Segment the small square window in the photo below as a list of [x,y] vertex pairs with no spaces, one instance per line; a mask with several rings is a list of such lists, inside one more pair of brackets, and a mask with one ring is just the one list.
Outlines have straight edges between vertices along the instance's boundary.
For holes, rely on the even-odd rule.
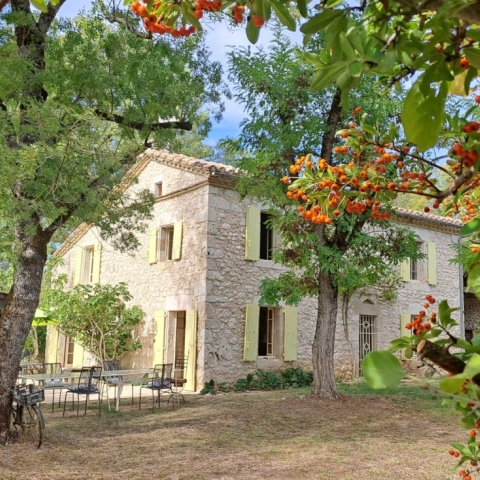
[[155,197],[158,198],[162,196],[162,182],[159,182],[155,183],[155,190],[154,188]]
[[173,248],[174,230],[174,226],[167,226],[161,228],[160,232],[159,259],[160,261],[164,261],[173,260]]

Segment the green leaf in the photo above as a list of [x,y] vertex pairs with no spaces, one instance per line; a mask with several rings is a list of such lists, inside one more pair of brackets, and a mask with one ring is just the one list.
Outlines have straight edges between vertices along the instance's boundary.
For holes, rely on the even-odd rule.
[[339,33],[339,39],[342,52],[343,52],[347,59],[351,60],[355,60],[357,57],[355,51],[347,37],[346,33],[342,31],[342,32]]
[[45,13],[49,12],[48,11],[48,7],[45,0],[31,0],[31,3],[39,10]]
[[420,91],[420,83],[423,77],[420,77],[408,93],[404,103],[404,108],[401,116],[407,140],[417,145],[420,151],[424,151],[434,146],[439,137],[445,116],[444,108],[446,99],[448,92],[448,82],[442,82],[437,96],[434,88],[429,87],[427,97]]
[[319,55],[311,53],[312,52],[305,52],[303,57],[306,62],[319,66],[324,66],[324,64],[321,59]]
[[306,0],[297,0],[297,7],[301,16],[304,18],[306,18],[308,17],[308,13],[307,4]]
[[413,356],[413,351],[411,347],[407,347],[405,350],[404,354],[407,359],[411,359]]
[[475,353],[474,353],[469,360],[462,374],[461,375],[468,379],[472,379],[475,376],[480,373],[480,355]]
[[349,62],[341,61],[327,66],[317,71],[313,77],[311,84],[311,88],[318,91],[326,88],[332,85],[340,74],[346,67]]
[[344,1],[342,0],[327,0],[327,7],[332,8],[342,3]]
[[247,25],[246,30],[246,34],[249,41],[253,44],[254,44],[258,41],[259,35],[259,28],[258,28],[253,24],[253,20],[251,18]]
[[364,374],[365,379],[370,386],[375,389],[390,388],[395,387],[403,379],[405,374],[397,357],[388,351],[372,351],[365,356],[362,366],[362,370]]
[[374,69],[375,72],[380,73],[386,73],[392,71],[392,70],[395,65],[397,56],[397,52],[395,51],[389,51],[385,53],[384,53],[380,62]]
[[480,218],[477,218],[462,226],[461,230],[460,231],[460,235],[463,236],[470,235],[479,231],[480,231]]
[[441,390],[447,393],[454,394],[458,392],[465,382],[465,378],[457,376],[453,376],[451,377],[445,377],[440,381],[439,386]]
[[276,0],[269,0],[272,6],[276,13],[278,18],[281,22],[284,25],[291,31],[296,31],[296,23],[294,19],[291,15],[287,7],[281,3]]
[[362,124],[362,130],[373,135],[377,135],[378,133],[376,129],[372,126],[367,124]]
[[311,18],[305,23],[301,26],[300,31],[305,34],[314,34],[328,26],[332,21],[342,15],[342,11],[334,10],[327,9],[322,12],[315,15]]
[[452,324],[451,321],[456,322],[451,318],[451,314],[455,311],[459,310],[459,308],[450,308],[448,304],[447,300],[442,300],[439,305],[438,309],[438,313],[440,324],[441,326],[446,327]]
[[470,64],[474,67],[478,69],[480,69],[480,49],[478,48],[473,48],[469,47],[464,49],[464,53]]
[[363,71],[363,62],[359,61],[358,61],[356,62],[355,62],[349,66],[348,73],[351,77],[356,77],[354,78],[360,77]]
[[468,273],[468,277],[467,288],[473,290],[478,299],[480,299],[480,264],[476,264],[470,269]]

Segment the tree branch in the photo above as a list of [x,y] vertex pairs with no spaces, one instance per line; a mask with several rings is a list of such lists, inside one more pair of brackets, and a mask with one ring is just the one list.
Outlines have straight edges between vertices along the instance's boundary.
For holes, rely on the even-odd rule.
[[[426,339],[422,339],[417,346],[417,352],[422,358],[426,358],[438,366],[450,373],[455,375],[463,373],[466,364],[460,359],[451,354],[447,348],[438,345]],[[480,385],[480,373],[472,379],[475,384]]]
[[324,158],[327,162],[327,164],[331,164],[331,158],[333,146],[335,139],[335,134],[338,128],[339,123],[341,118],[342,109],[341,102],[341,89],[337,88],[334,95],[332,99],[331,106],[329,112],[327,121],[327,125],[329,129],[327,133],[323,135],[321,153],[321,158]]
[[[437,12],[441,10],[449,0],[428,0],[423,3],[419,9],[419,0],[398,0],[398,3],[403,6],[416,11],[421,10],[422,12],[433,11]],[[454,11],[453,16],[462,20],[463,20],[469,24],[480,24],[480,1],[476,1],[472,4],[466,5],[462,9]]]
[[128,121],[122,116],[116,114],[112,114],[100,111],[99,109],[95,109],[94,112],[96,115],[106,120],[140,131],[144,130],[155,131],[159,131],[165,129],[177,129],[191,131],[192,129],[192,124],[188,121],[177,121],[161,122],[150,124],[148,124],[141,122]]
[[66,1],[67,0],[59,0],[56,6],[52,5],[52,3],[48,3],[48,12],[42,12],[39,17],[37,24],[38,29],[45,35],[48,31],[51,24],[55,18],[59,10]]
[[145,32],[136,29],[134,26],[129,23],[127,18],[122,18],[110,15],[104,12],[103,13],[105,19],[112,23],[117,23],[124,26],[128,31],[137,37],[142,39],[149,40],[153,38],[153,35],[151,31]]

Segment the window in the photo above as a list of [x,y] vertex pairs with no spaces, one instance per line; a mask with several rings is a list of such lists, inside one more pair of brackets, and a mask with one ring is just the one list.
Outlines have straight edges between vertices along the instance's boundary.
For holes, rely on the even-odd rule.
[[275,309],[268,307],[260,307],[259,322],[258,356],[274,356],[275,328]]
[[83,284],[98,284],[100,281],[102,243],[98,243],[87,247],[77,246],[76,249],[75,266],[74,277],[74,285]]
[[426,242],[418,242],[417,244],[420,252],[425,257],[415,260],[408,259],[401,263],[400,273],[401,280],[405,282],[413,281],[426,282],[431,285],[436,285],[437,281],[437,277],[436,273],[437,269],[436,250],[436,243],[431,241]]
[[[410,260],[410,280],[423,280],[425,268],[424,267],[424,263],[423,259],[419,259],[415,260]],[[421,254],[422,253],[423,253],[424,248],[423,247],[423,243],[421,242],[417,242],[417,246]]]
[[155,197],[158,198],[162,196],[162,182],[157,182],[156,184],[155,182],[154,191]]
[[66,338],[65,360],[66,365],[73,365],[74,353],[74,348],[75,344],[73,340],[69,337]]
[[362,378],[363,374],[362,369],[362,364],[363,360],[368,353],[376,349],[376,316],[366,315],[360,315],[359,320],[359,374]]
[[272,255],[274,251],[279,245],[279,239],[278,235],[271,227],[270,222],[273,216],[265,212],[260,212],[260,253],[259,258],[266,260],[272,260]]
[[94,258],[94,246],[89,246],[84,249],[83,261],[81,282],[84,284],[89,284],[93,283],[93,274],[94,268],[93,270]]
[[147,257],[150,264],[154,264],[158,261],[162,262],[181,259],[182,255],[183,224],[180,220],[173,225],[167,225],[160,228],[156,227],[152,227],[149,231],[148,246],[148,250]]
[[272,260],[272,255],[274,251],[280,244],[280,236],[271,228],[270,221],[272,216],[253,206],[247,206],[246,213],[245,249],[245,259],[255,261],[260,259],[267,260]]
[[173,260],[173,255],[174,233],[174,227],[172,226],[161,227],[160,233],[160,237],[159,242],[160,240],[159,251],[159,260],[164,261]]
[[282,308],[266,307],[261,307],[255,304],[246,304],[244,348],[243,357],[243,361],[257,361],[258,359],[273,358],[288,362],[297,360],[297,311],[296,307],[286,307]]

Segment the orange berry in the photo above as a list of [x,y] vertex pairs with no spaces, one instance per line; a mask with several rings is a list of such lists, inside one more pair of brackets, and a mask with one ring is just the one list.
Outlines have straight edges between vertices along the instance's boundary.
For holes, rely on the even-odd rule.
[[475,437],[477,433],[475,429],[474,431],[473,429],[469,432],[471,437]]
[[470,64],[467,58],[463,58],[461,59],[460,60],[460,67],[465,68],[463,69],[468,69],[470,66]]
[[474,101],[478,104],[480,104],[480,95],[476,95],[474,99]]
[[290,180],[288,176],[284,176],[282,179],[283,183],[285,184],[289,183]]
[[362,111],[362,108],[361,107],[358,107],[354,108],[354,109],[352,113],[352,115],[356,115]]

